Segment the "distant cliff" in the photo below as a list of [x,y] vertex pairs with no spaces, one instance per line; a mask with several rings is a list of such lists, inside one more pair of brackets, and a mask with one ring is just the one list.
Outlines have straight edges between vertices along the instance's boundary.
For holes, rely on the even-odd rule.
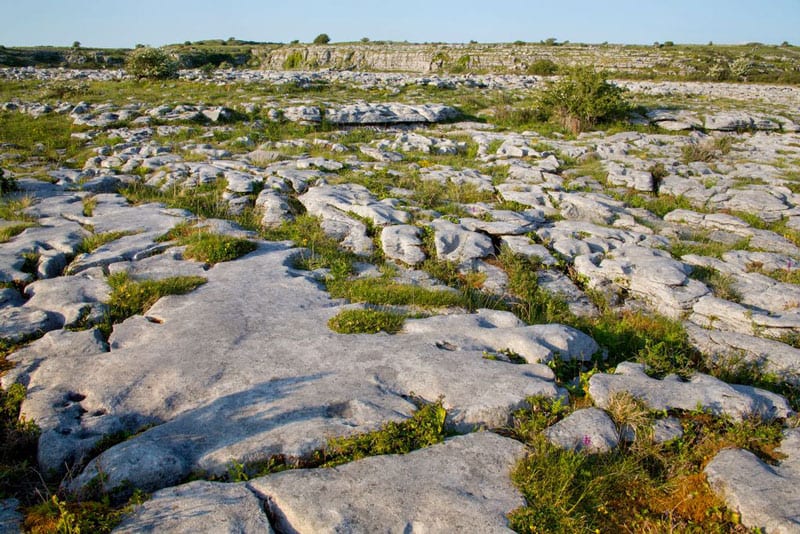
[[[409,72],[414,73],[501,73],[553,74],[564,67],[578,64],[593,65],[613,72],[615,76],[643,79],[664,79],[800,83],[800,48],[788,45],[775,46],[756,43],[741,45],[634,45],[553,43],[457,44],[415,44],[391,42],[343,43],[328,45],[262,43],[214,40],[165,46],[183,68],[245,67],[272,70],[311,70],[320,69]],[[89,68],[122,66],[127,50],[42,47],[24,48],[0,48],[0,66],[23,66]]]

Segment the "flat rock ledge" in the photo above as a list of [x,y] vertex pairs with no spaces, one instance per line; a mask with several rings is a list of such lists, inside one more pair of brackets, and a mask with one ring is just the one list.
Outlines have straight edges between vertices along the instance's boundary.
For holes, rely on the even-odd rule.
[[728,507],[740,513],[742,523],[747,527],[772,534],[787,534],[800,532],[800,453],[800,429],[789,429],[784,432],[784,439],[778,451],[787,456],[776,466],[766,464],[752,453],[741,449],[724,449],[706,466],[705,473],[712,488],[723,497]]
[[429,532],[479,532],[490,533],[511,532],[507,525],[506,514],[523,505],[525,501],[509,480],[509,474],[515,462],[522,458],[525,449],[521,443],[487,432],[479,432],[450,439],[441,444],[407,454],[371,457],[335,468],[288,471],[250,481],[248,486],[266,501],[276,529],[280,532],[314,533]]
[[725,383],[709,375],[696,373],[687,382],[675,375],[670,375],[660,380],[646,375],[644,365],[630,362],[623,362],[618,365],[614,374],[600,373],[592,376],[589,382],[589,393],[599,407],[606,408],[613,394],[626,392],[643,401],[653,410],[667,410],[671,409],[692,410],[699,408],[709,410],[716,415],[727,415],[737,420],[753,415],[766,419],[779,418],[786,418],[794,413],[784,397],[755,387]]
[[146,532],[193,533],[206,532],[274,533],[264,512],[261,501],[243,484],[227,484],[202,481],[196,481],[187,484],[158,491],[147,501],[136,508],[133,514],[125,519],[113,532],[120,534],[130,534]]

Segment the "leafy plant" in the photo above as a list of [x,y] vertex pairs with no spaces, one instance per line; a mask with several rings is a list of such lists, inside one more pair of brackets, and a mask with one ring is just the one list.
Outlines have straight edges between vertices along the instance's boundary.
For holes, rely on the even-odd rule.
[[580,132],[599,124],[625,118],[630,108],[624,96],[625,90],[609,82],[605,74],[588,67],[576,67],[567,71],[561,79],[550,84],[540,95],[538,103],[538,110],[545,118],[555,121],[575,133]]
[[176,77],[178,68],[176,63],[167,52],[159,48],[147,47],[139,47],[130,52],[126,60],[126,70],[130,75],[140,79],[166,79]]
[[317,35],[313,41],[313,44],[328,44],[331,40],[327,33],[322,33],[322,34]]

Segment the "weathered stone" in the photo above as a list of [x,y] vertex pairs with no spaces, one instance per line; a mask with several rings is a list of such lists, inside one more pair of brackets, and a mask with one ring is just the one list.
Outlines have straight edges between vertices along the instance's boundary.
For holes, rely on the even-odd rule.
[[21,307],[4,307],[0,309],[0,339],[7,340],[13,343],[21,341],[28,337],[43,333],[58,327],[58,319],[41,310]]
[[326,120],[332,124],[342,125],[357,124],[387,124],[410,123],[432,123],[450,120],[457,118],[459,114],[455,108],[439,104],[412,105],[395,103],[381,104],[369,104],[365,103],[349,105],[327,109],[325,115]]
[[224,532],[257,532],[272,534],[273,531],[262,508],[261,501],[243,484],[226,484],[201,481],[196,481],[187,484],[158,491],[148,500],[134,509],[113,532],[120,534],[147,532],[161,532],[188,533],[205,531]]
[[[295,252],[282,244],[262,244],[260,250],[232,262],[219,263],[205,273],[209,282],[188,295],[164,297],[147,312],[148,320],[137,315],[114,327],[109,354],[45,359],[31,375],[29,393],[22,410],[42,424],[42,451],[56,451],[41,458],[44,469],[61,467],[65,459],[78,459],[102,435],[125,428],[136,430],[149,423],[162,423],[94,458],[71,486],[77,489],[103,471],[106,489],[115,488],[128,479],[134,486],[154,490],[174,483],[195,469],[224,474],[231,459],[250,461],[283,454],[288,458],[304,458],[323,445],[329,437],[373,429],[387,421],[408,418],[415,406],[403,397],[411,391],[421,398],[434,400],[444,395],[448,427],[459,430],[507,425],[513,412],[531,395],[563,396],[551,370],[543,364],[512,365],[483,358],[484,347],[496,352],[509,346],[510,336],[500,328],[470,327],[470,334],[481,337],[480,329],[494,330],[495,342],[476,349],[449,350],[441,331],[387,335],[337,335],[327,330],[326,321],[340,310],[316,284],[288,267]],[[550,334],[537,336],[555,345],[570,338]],[[567,344],[570,352],[583,343],[579,337]],[[508,313],[498,320],[501,325],[516,317]],[[231,287],[246,287],[248,292],[231,291]],[[554,352],[542,345],[542,354]]]
[[441,444],[407,454],[372,457],[332,469],[303,470],[289,471],[253,480],[247,485],[265,500],[278,530],[300,532],[454,532],[509,532],[506,514],[525,503],[523,498],[509,480],[508,474],[514,463],[524,455],[524,447],[517,442],[486,431],[449,439]]
[[575,411],[565,418],[546,429],[544,433],[548,440],[561,448],[578,451],[585,451],[591,453],[603,453],[617,448],[619,444],[619,434],[615,424],[604,410],[596,408],[586,408]]
[[716,360],[726,361],[731,359],[740,360],[755,365],[768,373],[777,375],[783,380],[793,383],[800,383],[800,350],[780,342],[742,333],[702,328],[687,323],[687,331],[693,344],[705,354]]
[[494,253],[494,247],[491,238],[484,234],[470,231],[465,228],[444,219],[439,219],[432,222],[431,226],[434,230],[434,240],[437,258],[458,263],[467,262],[489,256]]
[[696,373],[686,382],[674,375],[670,375],[661,380],[655,379],[646,375],[642,364],[623,362],[617,366],[615,374],[598,373],[591,377],[589,383],[589,393],[600,408],[607,407],[609,400],[614,393],[626,392],[643,401],[653,410],[667,410],[672,409],[693,410],[699,407],[718,415],[727,415],[735,419],[742,419],[751,415],[767,419],[788,417],[794,413],[784,397],[752,386],[728,384],[709,375]]
[[47,312],[51,318],[56,329],[66,326],[73,326],[82,321],[92,324],[101,321],[108,308],[104,303],[108,300],[110,289],[106,282],[103,271],[99,268],[93,268],[76,275],[36,281],[25,287],[25,294],[29,297],[24,307],[30,309],[38,309]]
[[414,266],[424,261],[426,256],[422,248],[422,241],[420,237],[420,228],[410,225],[394,225],[384,227],[381,233],[381,240],[382,248],[386,257],[392,259],[400,261],[408,265]]
[[780,448],[776,452],[787,456],[777,465],[768,465],[749,451],[731,448],[721,450],[707,466],[704,471],[711,487],[722,496],[728,508],[738,511],[741,515],[742,524],[752,529],[757,529],[765,532],[787,534],[797,532],[800,525],[800,462],[797,455],[800,450],[800,431],[796,429],[789,429],[784,432],[784,438]]
[[23,516],[19,509],[20,505],[19,500],[11,498],[0,500],[0,532],[11,534],[19,532],[23,532]]
[[261,222],[264,227],[269,228],[274,228],[278,227],[282,224],[293,219],[292,211],[286,199],[277,192],[271,189],[263,189],[259,194],[255,202],[255,208],[262,210]]

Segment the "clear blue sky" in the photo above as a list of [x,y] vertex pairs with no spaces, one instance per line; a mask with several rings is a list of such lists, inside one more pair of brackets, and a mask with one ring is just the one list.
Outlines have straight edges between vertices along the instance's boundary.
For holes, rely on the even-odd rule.
[[88,47],[133,47],[137,42],[154,46],[195,40],[233,37],[255,41],[288,42],[295,39],[308,43],[319,33],[328,33],[334,41],[355,41],[365,37],[375,40],[465,42],[472,40],[483,42],[537,41],[551,37],[574,42],[650,43],[669,40],[679,43],[742,43],[754,41],[776,44],[786,41],[800,45],[800,0],[415,0],[65,0],[0,0],[0,11],[4,19],[0,27],[0,43],[9,46],[41,45],[71,45],[75,40]]

